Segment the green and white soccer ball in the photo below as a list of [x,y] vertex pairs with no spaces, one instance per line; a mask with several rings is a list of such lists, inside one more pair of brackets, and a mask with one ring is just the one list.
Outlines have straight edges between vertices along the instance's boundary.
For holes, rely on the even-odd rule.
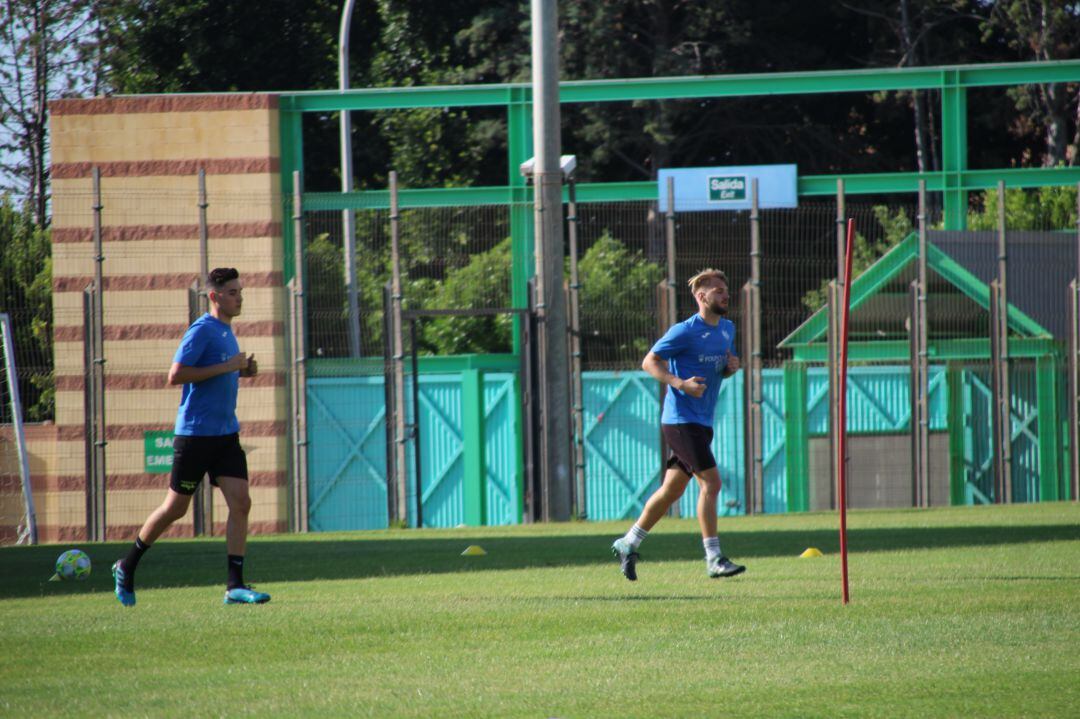
[[91,573],[91,560],[85,552],[77,549],[72,549],[64,552],[58,557],[55,566],[56,575],[63,580],[83,580],[89,577]]

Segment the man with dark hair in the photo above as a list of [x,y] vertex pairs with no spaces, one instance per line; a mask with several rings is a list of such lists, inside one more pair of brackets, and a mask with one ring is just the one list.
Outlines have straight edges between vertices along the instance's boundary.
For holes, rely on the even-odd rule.
[[254,356],[241,353],[230,322],[242,312],[242,286],[236,268],[216,268],[208,276],[210,310],[190,326],[177,349],[168,376],[169,384],[183,386],[174,432],[172,473],[166,499],[145,521],[127,555],[112,565],[116,597],[123,606],[135,606],[134,575],[141,557],[168,527],[187,513],[192,496],[205,474],[222,492],[229,510],[226,528],[228,579],[224,602],[228,604],[266,603],[270,595],[255,590],[243,582],[243,567],[251,502],[249,493],[246,455],[239,442],[239,425],[235,411],[240,377],[254,377],[258,370]]
[[639,518],[626,534],[613,542],[612,551],[619,558],[623,574],[631,581],[636,581],[637,549],[653,527],[684,492],[692,475],[699,484],[697,517],[702,534],[708,577],[733,577],[746,569],[730,560],[721,553],[717,530],[717,500],[722,483],[711,447],[715,409],[722,380],[736,373],[741,365],[734,349],[735,326],[723,316],[728,312],[729,295],[727,277],[722,271],[707,268],[689,279],[688,286],[698,305],[698,312],[682,322],[673,325],[644,358],[642,366],[651,376],[668,386],[661,418],[662,433],[671,451],[662,485],[648,500]]

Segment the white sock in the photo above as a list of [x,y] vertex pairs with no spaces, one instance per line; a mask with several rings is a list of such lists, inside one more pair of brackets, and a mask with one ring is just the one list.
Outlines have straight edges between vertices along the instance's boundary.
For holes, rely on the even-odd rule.
[[635,551],[647,536],[648,532],[636,524],[635,523],[623,538]]
[[706,560],[710,561],[721,556],[720,544],[717,536],[702,539],[706,555]]

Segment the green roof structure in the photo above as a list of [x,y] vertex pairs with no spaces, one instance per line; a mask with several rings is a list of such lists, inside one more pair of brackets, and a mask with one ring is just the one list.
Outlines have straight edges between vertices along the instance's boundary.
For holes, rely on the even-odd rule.
[[[917,233],[913,232],[852,281],[850,293],[849,356],[852,361],[907,361],[910,351],[908,325],[910,310],[910,286],[918,271],[919,245]],[[929,347],[930,361],[990,358],[989,329],[990,287],[971,272],[929,241],[927,245]],[[1036,357],[1060,351],[1050,332],[1010,302],[1007,315],[1010,334],[1010,355],[1014,357]],[[823,306],[778,344],[779,348],[792,350],[795,361],[824,362],[827,358],[828,313]]]

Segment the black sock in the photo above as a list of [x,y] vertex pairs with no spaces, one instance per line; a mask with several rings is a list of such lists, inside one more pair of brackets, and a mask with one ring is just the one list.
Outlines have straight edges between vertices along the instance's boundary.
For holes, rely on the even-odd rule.
[[122,565],[125,575],[125,588],[131,591],[133,586],[134,573],[141,558],[151,545],[145,544],[137,535],[136,539],[128,553],[122,561]]
[[243,573],[244,556],[240,555],[228,555],[228,581],[227,588],[232,589],[238,587],[244,586]]

